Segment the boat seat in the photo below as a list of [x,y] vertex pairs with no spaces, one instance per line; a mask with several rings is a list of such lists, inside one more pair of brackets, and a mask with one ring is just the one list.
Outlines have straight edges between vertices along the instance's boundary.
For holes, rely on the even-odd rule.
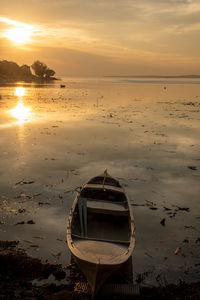
[[94,199],[94,200],[87,199],[87,209],[90,211],[102,213],[107,214],[122,215],[126,215],[128,214],[128,210],[125,206],[124,203],[118,203],[109,201],[97,200]]
[[82,236],[75,234],[71,233],[73,234],[71,234],[73,238],[84,240],[96,241],[103,242],[114,243],[121,244],[125,244],[129,245],[130,243],[130,241],[128,240],[126,241],[122,240],[118,240],[106,239],[94,238],[83,236]]

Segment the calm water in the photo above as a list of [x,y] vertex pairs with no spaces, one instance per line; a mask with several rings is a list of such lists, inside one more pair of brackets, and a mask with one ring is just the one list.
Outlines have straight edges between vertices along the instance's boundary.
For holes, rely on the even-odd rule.
[[[133,256],[133,270],[135,279],[138,273],[147,272],[145,282],[149,284],[156,283],[161,273],[170,283],[181,279],[189,281],[200,279],[200,184],[200,141],[199,137],[200,119],[200,81],[180,80],[144,80],[117,78],[85,79],[67,78],[64,89],[60,89],[60,82],[51,85],[39,86],[18,84],[14,86],[0,86],[0,239],[20,241],[20,245],[31,255],[56,263],[68,264],[71,259],[65,241],[65,231],[67,216],[74,197],[74,188],[81,185],[91,177],[101,173],[106,167],[109,173],[120,180],[132,202],[136,225],[136,246]],[[165,227],[160,224],[161,219],[165,219]],[[178,254],[173,254],[177,248],[181,248]],[[31,220],[36,224],[27,224]],[[189,208],[181,210],[177,208]]]

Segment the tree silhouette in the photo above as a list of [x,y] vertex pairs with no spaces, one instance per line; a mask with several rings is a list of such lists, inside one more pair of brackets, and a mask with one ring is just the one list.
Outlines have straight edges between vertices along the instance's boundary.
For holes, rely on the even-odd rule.
[[31,66],[35,73],[35,75],[41,78],[44,78],[47,68],[46,64],[43,63],[38,60],[34,62]]
[[[0,59],[0,82],[15,82],[19,81],[32,82],[40,82],[42,83],[46,81],[56,80],[57,79],[53,77],[55,73],[56,72],[48,67],[47,66],[47,65],[42,62],[38,60],[33,63],[32,66],[24,65],[20,66],[16,63],[11,61],[3,60]],[[34,72],[35,76],[31,71],[31,68]]]
[[50,79],[53,75],[54,77],[55,71],[47,67],[47,65],[42,62],[41,62],[38,60],[36,61],[31,65],[33,66],[31,66],[34,71],[36,76],[40,77],[42,79]]
[[45,77],[47,78],[51,78],[49,77],[54,76],[55,72],[54,70],[47,68],[45,72]]

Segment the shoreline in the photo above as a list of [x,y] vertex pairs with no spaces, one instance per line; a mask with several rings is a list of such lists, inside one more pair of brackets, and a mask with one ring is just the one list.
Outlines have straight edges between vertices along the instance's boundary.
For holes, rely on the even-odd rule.
[[[84,283],[85,280],[83,275],[77,270],[76,266],[73,262],[65,267],[59,264],[42,263],[41,260],[28,256],[23,249],[17,248],[19,242],[15,241],[0,241],[0,293],[1,299],[18,299],[22,298],[31,299],[82,299],[89,300],[92,296],[86,292],[79,290],[77,292],[76,285],[78,283]],[[191,283],[181,282],[177,285],[172,284],[164,286],[154,287],[150,287],[140,286],[140,295],[130,296],[103,294],[103,288],[101,294],[97,295],[96,299],[101,299],[102,294],[105,299],[127,299],[127,298],[144,300],[151,299],[164,299],[168,298],[173,300],[184,299],[198,299],[200,296],[200,282],[193,282]],[[53,282],[48,279],[52,277],[54,278]]]
[[18,84],[20,81],[20,83],[31,84],[45,84],[53,82],[58,80],[58,81],[62,79],[56,78],[42,79],[36,78],[29,80],[23,80],[19,78],[20,79],[2,80],[0,77],[0,82],[1,86],[3,83],[3,85]]

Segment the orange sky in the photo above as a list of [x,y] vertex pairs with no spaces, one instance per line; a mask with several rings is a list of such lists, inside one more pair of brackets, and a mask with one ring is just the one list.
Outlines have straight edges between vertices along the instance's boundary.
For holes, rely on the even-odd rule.
[[9,1],[0,0],[1,7],[0,14],[0,59],[15,61],[20,64],[32,64],[34,60],[39,59],[55,70],[57,74],[72,76],[127,75],[135,74],[139,75],[150,74],[168,75],[185,74],[200,74],[200,0],[91,0],[61,0],[53,1],[49,0]]

